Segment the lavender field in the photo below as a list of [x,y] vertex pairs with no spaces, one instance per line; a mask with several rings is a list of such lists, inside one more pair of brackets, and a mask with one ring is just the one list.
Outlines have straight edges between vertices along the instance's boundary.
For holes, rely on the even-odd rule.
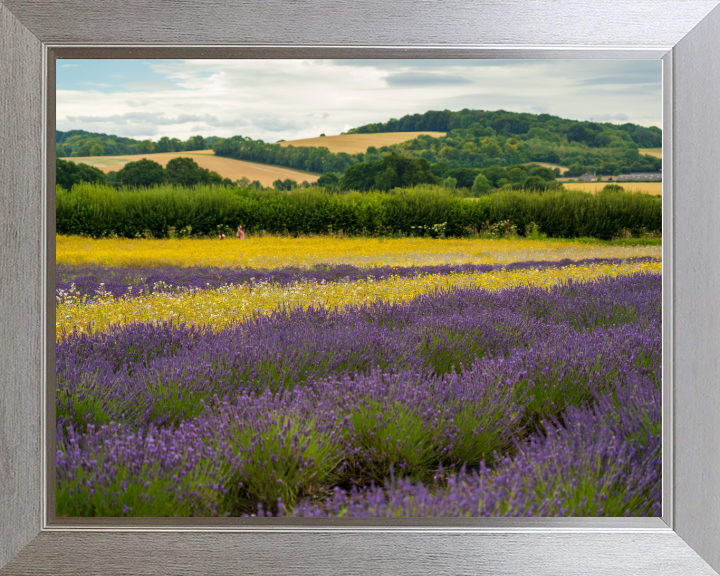
[[[58,307],[73,305],[76,328],[61,331],[56,343],[57,405],[57,516],[659,516],[661,512],[661,278],[657,259],[606,259],[524,262],[508,265],[419,266],[366,269],[340,265],[264,270],[190,267],[114,268],[57,266]],[[379,293],[388,294],[417,277],[455,278],[467,273],[501,279],[506,289],[444,285],[404,299],[348,300],[344,305],[320,300],[304,306],[276,306],[271,312],[249,312],[220,324],[202,320],[219,313],[208,304],[236,284],[257,291],[278,285],[287,290],[377,280]],[[159,311],[150,321],[126,318],[95,328],[94,317],[103,301]],[[515,273],[537,278],[563,274],[553,286],[512,285]],[[183,316],[167,314],[155,298],[182,298]],[[588,270],[619,270],[634,265],[633,273],[589,275]]]

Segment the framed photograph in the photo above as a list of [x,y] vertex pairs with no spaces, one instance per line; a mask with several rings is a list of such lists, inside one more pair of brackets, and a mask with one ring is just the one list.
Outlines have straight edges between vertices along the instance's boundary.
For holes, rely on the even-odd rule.
[[[300,11],[281,4],[205,3],[170,8],[160,3],[59,3],[37,7],[32,1],[0,1],[1,142],[6,153],[0,167],[4,205],[0,216],[3,326],[0,479],[3,483],[0,564],[2,574],[448,573],[525,574],[716,574],[720,566],[720,510],[717,406],[718,308],[713,296],[720,285],[720,273],[711,264],[716,240],[713,151],[720,141],[714,129],[720,118],[712,97],[720,81],[720,66],[715,60],[720,14],[716,1],[664,2],[661,7],[618,1],[602,5],[507,2],[394,7],[393,20],[374,2],[326,13],[319,4]],[[72,231],[67,192],[55,186],[79,164],[55,162],[55,156],[92,157],[101,169],[114,142],[69,140],[57,121],[108,122],[77,101],[72,112],[56,96],[58,65],[89,61],[152,59],[158,62],[263,62],[269,75],[276,61],[331,62],[378,69],[399,61],[452,64],[513,61],[599,64],[645,62],[662,72],[662,135],[628,122],[634,136],[616,133],[602,113],[566,131],[566,141],[579,145],[591,139],[634,138],[632,147],[616,141],[617,157],[589,160],[576,152],[563,158],[541,144],[558,122],[533,129],[534,160],[546,165],[526,166],[519,141],[503,123],[523,121],[520,116],[487,119],[477,115],[428,126],[357,121],[342,128],[348,135],[418,133],[359,153],[344,149],[302,162],[310,181],[277,178],[270,193],[278,203],[296,188],[312,190],[320,172],[326,190],[362,188],[368,166],[387,170],[372,176],[372,185],[388,192],[402,184],[402,160],[425,191],[470,204],[494,188],[522,194],[534,186],[585,185],[582,180],[656,178],[653,149],[662,148],[662,202],[648,197],[662,223],[662,285],[652,289],[662,301],[661,361],[643,359],[642,334],[626,338],[627,354],[637,359],[639,372],[662,383],[662,419],[644,424],[662,432],[662,491],[637,462],[624,490],[636,489],[642,503],[620,504],[615,513],[602,514],[604,491],[591,492],[563,517],[549,502],[562,501],[552,487],[542,505],[520,497],[514,514],[468,513],[451,489],[460,484],[464,495],[483,472],[454,472],[452,468],[478,459],[457,437],[467,431],[487,443],[486,451],[509,448],[491,433],[495,422],[474,422],[488,411],[467,409],[477,398],[465,400],[454,421],[472,423],[442,432],[455,439],[438,449],[454,458],[407,447],[433,441],[408,425],[387,428],[388,415],[367,399],[364,420],[353,423],[356,436],[369,421],[368,434],[419,434],[394,445],[396,459],[364,442],[328,474],[349,490],[305,480],[325,473],[313,457],[300,458],[299,469],[278,478],[266,459],[237,466],[239,492],[225,500],[207,499],[200,482],[177,494],[183,510],[148,506],[144,514],[115,502],[95,502],[89,490],[99,468],[94,453],[71,462],[70,454],[88,444],[85,425],[104,423],[90,405],[78,408],[87,390],[63,400],[54,387],[71,372],[81,384],[87,361],[56,371],[56,359],[69,352],[56,345],[58,331],[78,329],[83,316],[56,318],[56,283],[79,271],[57,268],[52,258],[66,253],[54,233]],[[152,146],[184,146],[185,160],[158,166],[158,177],[181,186],[192,174],[248,196],[271,182],[236,181],[202,168],[209,143],[217,157],[262,161],[260,140],[232,139],[225,132],[211,141],[153,142],[151,133],[138,131],[138,143],[125,138],[123,152],[152,152]],[[317,397],[293,400],[292,412],[312,411],[312,430],[288,431],[304,451],[332,462],[337,454],[321,452],[333,434],[318,425],[322,394],[334,394],[330,420],[342,404],[326,373]],[[227,250],[271,227],[246,215],[221,223],[210,242]],[[316,138],[296,130],[268,149],[297,170],[296,148],[343,137],[323,134]],[[467,174],[452,159],[458,153],[435,142],[452,131],[453,140],[467,140],[461,152],[505,169]],[[408,103],[399,86],[437,84],[437,70],[416,70],[408,65],[393,76],[397,97]],[[445,237],[444,223],[427,221],[391,233],[430,240]],[[181,220],[160,228],[139,223],[137,238],[191,236]],[[146,424],[159,416],[144,409],[148,399],[129,395],[119,410]],[[537,410],[529,418],[548,437],[557,429],[556,414]],[[508,219],[504,228],[466,226],[465,236],[515,236]],[[110,183],[106,170],[90,171],[111,185],[131,186],[133,175],[120,164]],[[403,402],[392,375],[383,374],[378,382],[353,380],[355,386],[387,388]],[[514,399],[504,399],[509,408],[499,429],[529,430],[531,422],[513,423]],[[389,483],[383,492],[367,485],[387,480],[396,467],[416,484]],[[448,493],[441,506],[422,490],[430,479]],[[521,235],[539,238],[548,223],[523,222]],[[656,228],[644,223],[612,234],[652,236]],[[228,410],[258,411],[265,408],[229,405],[216,397],[218,419]],[[643,409],[637,398],[612,397],[619,406]],[[659,248],[635,266],[657,266],[659,274]],[[215,116],[184,114],[188,122],[219,122]],[[310,265],[334,273],[318,253]],[[378,497],[396,502],[378,515]],[[438,477],[437,462],[450,463],[451,472]],[[640,86],[645,70],[626,68]],[[280,134],[276,118],[265,117],[265,125]],[[317,230],[269,230],[294,236]],[[646,105],[642,122],[651,125],[652,105]],[[172,293],[162,282],[147,293]],[[120,431],[124,451],[134,439]],[[502,478],[503,467],[497,462],[491,478]],[[219,430],[223,423],[207,420],[205,428]],[[414,396],[429,414],[430,400]],[[104,284],[92,288],[100,304]],[[278,108],[292,109],[292,101],[277,101]],[[461,72],[443,81],[464,82]],[[615,295],[614,314],[625,305]],[[66,394],[72,378],[57,389]],[[274,415],[286,408],[266,406]],[[286,125],[301,125],[288,115]]]

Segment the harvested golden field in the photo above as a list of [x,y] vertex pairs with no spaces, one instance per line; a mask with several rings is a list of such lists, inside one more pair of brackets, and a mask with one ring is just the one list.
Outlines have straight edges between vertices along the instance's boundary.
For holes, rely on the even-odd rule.
[[201,150],[203,151],[178,152],[117,156],[82,157],[64,158],[68,160],[79,163],[84,163],[96,167],[106,173],[119,170],[127,163],[145,158],[158,162],[164,167],[170,159],[181,157],[190,157],[201,167],[216,172],[225,178],[235,180],[246,177],[252,181],[257,180],[261,182],[263,186],[271,186],[274,181],[278,179],[284,180],[289,178],[300,183],[305,180],[312,184],[318,179],[319,175],[277,166],[268,165],[215,156],[213,150]]
[[282,147],[291,145],[297,147],[305,146],[326,147],[333,153],[344,152],[352,154],[360,152],[365,153],[368,147],[373,146],[378,147],[387,146],[415,139],[422,134],[438,137],[445,136],[445,132],[427,132],[402,132],[367,134],[347,134],[278,142]]
[[559,168],[561,172],[565,172],[569,168],[566,166],[564,166],[556,164],[545,162],[528,162],[530,163],[526,163],[526,165],[537,165],[545,167],[552,169]]
[[640,148],[638,152],[642,155],[650,155],[662,159],[662,148]]
[[601,182],[584,182],[580,183],[570,182],[565,182],[563,187],[567,190],[578,190],[586,192],[602,190],[607,184],[619,184],[625,191],[632,192],[642,192],[654,195],[662,195],[662,182],[629,182],[603,181]]

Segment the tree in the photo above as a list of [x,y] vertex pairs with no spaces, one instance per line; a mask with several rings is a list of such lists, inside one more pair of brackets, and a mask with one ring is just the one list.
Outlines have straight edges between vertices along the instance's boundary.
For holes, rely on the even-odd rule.
[[337,173],[333,172],[327,172],[318,178],[317,183],[318,186],[334,189],[338,187],[340,181],[340,177]]
[[602,190],[602,192],[608,193],[612,193],[623,192],[624,188],[621,186],[617,184],[606,184]]
[[182,141],[177,138],[173,138],[169,140],[169,145],[171,149],[169,151],[173,152],[184,151],[185,147]]
[[526,178],[522,184],[522,189],[532,191],[544,191],[547,186],[547,181],[542,178],[538,176],[531,176]]
[[433,174],[427,161],[421,158],[401,156],[392,151],[381,160],[359,163],[348,168],[340,182],[340,189],[345,190],[366,190],[377,189],[386,191],[396,187],[409,187],[420,184],[439,184],[439,178]]
[[103,156],[105,151],[103,147],[99,144],[95,144],[91,147],[89,152],[90,156]]
[[471,191],[473,195],[477,197],[482,195],[487,194],[491,191],[493,187],[489,180],[481,173],[475,177],[473,182]]
[[451,190],[455,190],[457,187],[458,182],[456,178],[450,177],[446,178],[442,181],[442,186],[447,189]]
[[159,153],[170,152],[174,151],[171,144],[169,137],[163,135],[155,146],[155,152]]
[[116,180],[120,185],[132,187],[146,186],[147,187],[163,183],[165,180],[165,171],[162,166],[158,163],[148,159],[142,159],[137,161],[128,163],[117,173]]
[[480,169],[470,168],[456,168],[445,173],[444,177],[451,177],[457,180],[457,186],[464,188],[471,188],[477,175],[480,173]]
[[297,182],[293,180],[289,179],[282,180],[278,179],[273,182],[273,187],[279,190],[289,191],[297,187]]
[[137,149],[139,153],[149,153],[153,152],[154,147],[151,140],[147,139],[142,141],[137,145]]
[[81,163],[76,164],[75,162],[62,160],[58,158],[56,161],[56,184],[67,190],[71,190],[74,185],[83,182],[105,183],[106,179],[105,174],[100,170],[94,167]]
[[178,157],[168,161],[165,169],[167,182],[174,185],[181,186],[194,186],[202,182],[203,175],[199,166],[192,158],[186,157]]
[[189,151],[200,150],[204,150],[208,147],[205,140],[200,134],[195,136],[191,136],[188,140],[185,146],[185,150]]
[[549,168],[541,166],[534,166],[536,167],[531,167],[527,174],[530,176],[538,176],[544,180],[551,181],[555,180],[555,172]]
[[61,145],[56,145],[56,158],[61,158],[66,156],[66,153],[64,149]]

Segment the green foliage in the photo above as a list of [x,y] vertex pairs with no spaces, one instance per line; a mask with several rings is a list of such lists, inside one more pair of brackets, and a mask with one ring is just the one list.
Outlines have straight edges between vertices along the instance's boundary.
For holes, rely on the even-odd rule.
[[606,185],[605,185],[601,192],[621,192],[625,191],[623,187],[617,184],[608,184]]
[[[73,157],[93,156],[124,155],[185,151],[186,145],[177,138],[161,137],[158,142],[154,143],[150,140],[139,141],[134,139],[101,133],[93,133],[82,130],[56,131],[57,157],[75,156]],[[209,143],[214,137],[206,139],[201,136],[195,136],[190,139],[192,147],[187,150],[207,149]]]
[[289,191],[293,189],[299,187],[296,181],[289,179],[282,180],[278,179],[273,182],[273,188],[283,191]]
[[490,182],[484,174],[480,173],[475,178],[473,182],[471,190],[474,196],[479,196],[487,194],[492,190],[492,186]]
[[440,181],[430,170],[429,164],[425,159],[400,156],[394,153],[390,153],[381,160],[372,161],[354,165],[347,170],[340,182],[340,190],[359,190],[364,191],[376,189],[386,191],[398,187],[410,187],[421,184],[436,184]]
[[142,159],[137,161],[127,163],[122,169],[117,172],[116,180],[120,185],[125,186],[137,187],[141,186],[145,187],[163,183],[166,178],[165,171],[159,163],[146,159]]
[[230,138],[214,140],[211,146],[216,155],[228,157],[255,162],[284,166],[299,170],[305,170],[317,173],[337,172],[342,173],[349,167],[363,160],[364,154],[331,153],[327,147],[308,147],[282,146],[278,143],[271,144],[238,135]]
[[[662,165],[661,159],[639,155],[638,147],[661,147],[662,131],[657,127],[646,128],[632,124],[621,125],[571,121],[547,114],[514,113],[501,110],[495,111],[467,110],[457,112],[430,112],[403,117],[402,119],[351,129],[348,133],[368,133],[434,130],[447,132],[446,136],[438,138],[423,134],[414,140],[387,147],[401,154],[424,158],[431,162],[444,163],[449,169],[466,168],[486,168],[496,165],[507,166],[529,162],[548,162],[568,165],[568,176],[576,176],[586,172],[596,172],[601,174],[626,173],[642,171],[658,171]],[[433,169],[435,175],[444,178],[452,176],[458,179],[458,187],[470,187],[456,175]],[[539,176],[546,180],[551,179],[548,173],[536,173],[529,176]]]
[[189,138],[185,145],[185,150],[190,151],[199,150],[203,150],[207,149],[207,143],[205,139],[201,135],[197,135]]
[[458,180],[452,177],[448,177],[444,179],[443,178],[442,183],[443,187],[449,190],[454,190],[457,188]]
[[332,189],[339,186],[340,179],[340,175],[334,172],[327,172],[318,178],[316,184],[319,186]]
[[153,152],[154,148],[152,141],[148,139],[149,140],[144,140],[140,142],[137,146],[137,151],[140,153],[149,153]]
[[197,235],[214,235],[220,223],[234,229],[241,223],[249,233],[264,231],[283,234],[322,234],[339,231],[350,235],[415,235],[419,233],[439,236],[460,237],[500,224],[501,230],[517,229],[522,235],[532,223],[547,237],[564,238],[587,237],[610,239],[619,235],[621,231],[660,231],[662,227],[662,203],[659,197],[633,193],[595,194],[573,191],[549,191],[541,194],[522,191],[499,192],[474,199],[461,198],[438,186],[394,189],[388,192],[373,192],[336,194],[318,187],[297,188],[290,194],[280,190],[199,185],[191,189],[167,185],[130,191],[92,184],[79,184],[70,192],[57,189],[56,227],[59,234],[82,234],[95,237],[114,235],[130,238],[141,236],[148,230],[155,238],[166,237],[171,229],[184,230],[189,227]]
[[76,163],[71,161],[67,161],[56,158],[56,184],[69,191],[74,185],[82,182],[101,183],[106,183],[106,176],[101,170],[83,163]]
[[192,158],[186,157],[180,157],[169,160],[165,169],[166,177],[166,181],[171,184],[179,186],[194,186],[200,184],[220,184],[234,186],[233,182],[229,179],[223,179],[219,174],[200,167]]

